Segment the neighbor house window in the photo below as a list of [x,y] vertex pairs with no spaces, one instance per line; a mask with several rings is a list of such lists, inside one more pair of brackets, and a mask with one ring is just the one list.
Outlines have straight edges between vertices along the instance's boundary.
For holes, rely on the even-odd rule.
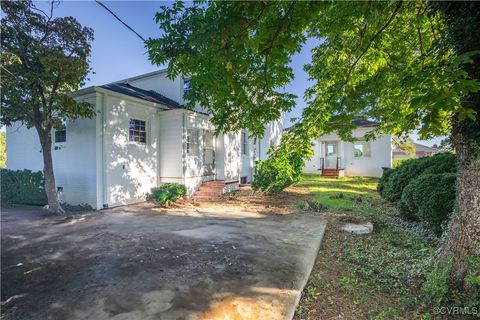
[[146,122],[142,120],[133,119],[129,119],[129,141],[133,142],[146,143]]
[[354,156],[357,157],[370,157],[371,155],[371,145],[370,141],[356,141],[354,144]]
[[183,91],[183,95],[186,96],[191,90],[191,80],[189,79],[184,79]]
[[187,129],[186,146],[187,155],[192,156],[198,156],[199,154],[199,147],[200,143],[199,140],[200,134],[198,129]]
[[241,134],[241,154],[243,155],[247,155],[248,145],[247,134],[244,130]]
[[62,128],[58,130],[56,129],[54,133],[54,138],[55,143],[59,143],[66,142],[66,125],[64,122],[62,125]]

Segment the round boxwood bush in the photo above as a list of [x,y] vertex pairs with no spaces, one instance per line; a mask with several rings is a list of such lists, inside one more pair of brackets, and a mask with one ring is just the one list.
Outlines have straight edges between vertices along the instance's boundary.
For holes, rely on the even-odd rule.
[[442,227],[446,221],[448,221],[454,209],[456,194],[455,184],[456,178],[456,173],[441,173],[439,174],[423,174],[409,183],[403,192],[400,203],[400,209],[403,215],[410,218],[415,218],[421,221],[437,235],[442,235]]
[[414,179],[418,177],[422,174],[447,173],[456,173],[456,160],[455,155],[448,153],[440,153],[430,157],[424,157],[416,159],[412,159],[404,162],[397,168],[393,169],[387,174],[386,178],[382,178],[380,182],[383,185],[380,188],[382,197],[392,202],[396,202],[400,201],[404,188]]
[[187,190],[185,186],[181,184],[175,183],[167,183],[160,186],[161,187],[152,188],[151,193],[147,196],[147,200],[157,202],[163,205],[173,202],[181,198],[186,196]]

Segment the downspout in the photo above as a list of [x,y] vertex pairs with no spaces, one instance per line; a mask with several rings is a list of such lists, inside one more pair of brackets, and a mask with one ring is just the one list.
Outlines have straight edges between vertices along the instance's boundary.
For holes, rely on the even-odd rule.
[[106,125],[105,120],[106,122],[105,111],[106,99],[106,95],[104,92],[102,95],[102,103],[101,114],[102,118],[101,143],[102,165],[102,183],[103,207],[108,209],[107,194],[106,174],[105,153],[105,129]]
[[185,150],[186,146],[186,142],[185,119],[185,113],[186,112],[182,111],[182,165],[183,177],[182,175],[183,184],[186,185],[186,180],[185,175],[186,177],[186,154]]

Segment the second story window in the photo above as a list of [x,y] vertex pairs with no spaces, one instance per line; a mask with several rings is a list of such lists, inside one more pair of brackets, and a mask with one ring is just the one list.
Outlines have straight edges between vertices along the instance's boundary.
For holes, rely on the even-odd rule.
[[183,95],[186,96],[191,90],[191,80],[189,79],[184,79],[183,91]]
[[62,128],[58,130],[56,129],[54,133],[54,139],[55,143],[61,143],[66,142],[66,125],[64,122],[62,125]]
[[133,142],[146,143],[146,122],[142,120],[133,119],[129,119],[129,141]]

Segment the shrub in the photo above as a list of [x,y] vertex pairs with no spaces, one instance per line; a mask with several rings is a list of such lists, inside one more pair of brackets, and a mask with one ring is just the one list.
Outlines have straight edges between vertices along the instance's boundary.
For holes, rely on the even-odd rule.
[[456,177],[456,173],[441,173],[439,174],[423,174],[414,180],[404,189],[399,207],[402,215],[409,218],[416,218],[422,222],[437,235],[442,235],[442,225],[449,220],[450,216],[454,209],[456,193],[455,183]]
[[424,173],[441,173],[456,172],[456,160],[455,155],[448,153],[442,153],[429,157],[424,157],[416,159],[411,159],[404,162],[396,169],[392,169],[385,179],[382,177],[381,182],[382,186],[380,188],[382,197],[392,202],[398,202],[401,198],[403,190],[412,180]]
[[451,268],[452,258],[449,258],[445,267],[440,267],[437,263],[430,271],[425,274],[426,280],[422,286],[421,291],[425,296],[427,303],[437,305],[441,305],[447,301],[449,293],[448,280]]
[[277,156],[271,157],[266,160],[256,162],[256,168],[253,179],[252,188],[270,194],[278,193],[287,187],[295,183],[299,182],[303,174],[302,170],[304,165],[304,161],[300,155],[296,153],[292,153],[288,154],[282,154]]
[[45,191],[43,174],[41,171],[35,172],[28,170],[17,170],[1,169],[0,173],[1,175],[1,199],[2,203],[24,204],[33,205],[44,205],[48,203],[47,197]]
[[377,186],[377,190],[382,197],[384,197],[384,192],[385,186],[387,183],[390,177],[395,171],[394,169],[387,168],[383,170],[383,172],[382,177],[381,177]]
[[151,193],[147,196],[147,200],[154,201],[159,203],[163,205],[168,204],[186,196],[187,190],[185,186],[181,184],[175,183],[166,183],[159,187],[152,188]]

